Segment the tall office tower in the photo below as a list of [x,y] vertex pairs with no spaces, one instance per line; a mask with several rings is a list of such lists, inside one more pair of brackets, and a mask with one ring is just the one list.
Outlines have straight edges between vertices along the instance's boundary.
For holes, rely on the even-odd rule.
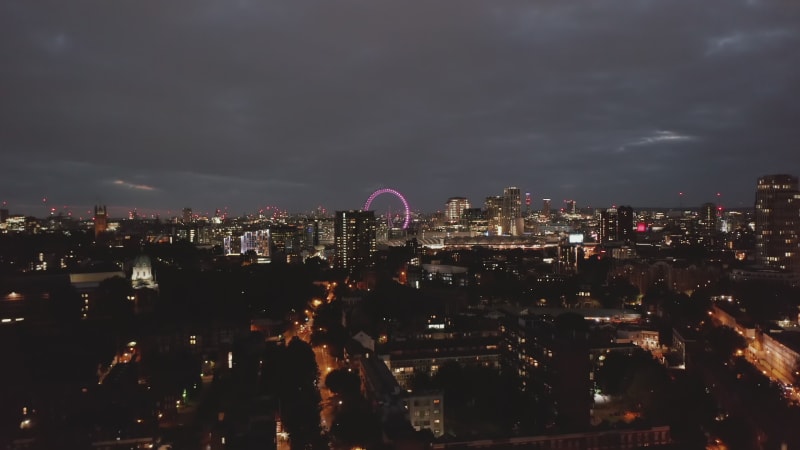
[[717,206],[713,203],[705,203],[700,207],[699,224],[699,230],[702,237],[707,238],[713,237],[716,233],[718,221]]
[[490,234],[495,235],[501,234],[506,231],[502,229],[503,196],[491,196],[486,198],[485,204],[487,223],[487,229]]
[[757,262],[761,265],[770,268],[800,272],[800,242],[798,238],[800,234],[800,195],[797,176],[778,174],[765,176],[758,179],[755,202],[755,213]]
[[577,212],[577,202],[574,200],[566,200],[566,212],[569,214],[576,214]]
[[358,268],[371,266],[374,262],[374,257],[376,250],[376,220],[374,211],[350,210],[348,211],[337,211],[334,227],[335,253],[335,267],[353,270]]
[[547,198],[546,197],[543,201],[542,212],[542,216],[549,219],[551,214],[551,199]]
[[503,199],[502,218],[503,234],[509,234],[515,236],[523,235],[524,227],[524,222],[522,222],[521,195],[520,189],[515,187],[508,187],[504,189]]
[[108,217],[107,216],[107,209],[105,205],[101,206],[96,205],[94,209],[94,217],[95,237],[96,239],[103,233],[107,230]]
[[455,223],[459,222],[462,218],[463,211],[471,207],[470,203],[468,199],[464,197],[450,197],[446,203],[445,218],[448,223]]
[[530,211],[530,207],[532,202],[531,192],[530,194],[529,192],[525,194],[525,216],[529,215]]
[[191,223],[193,218],[192,209],[187,207],[188,208],[183,208],[182,213],[182,222],[186,224]]
[[617,226],[618,224],[617,234],[618,240],[630,243],[634,241],[634,212],[632,206],[620,206],[618,209],[618,217]]
[[618,210],[612,207],[601,211],[600,229],[599,238],[600,243],[606,243],[619,240],[618,232],[619,226],[619,217]]
[[0,223],[4,223],[8,220],[9,216],[9,210],[7,209],[0,209]]

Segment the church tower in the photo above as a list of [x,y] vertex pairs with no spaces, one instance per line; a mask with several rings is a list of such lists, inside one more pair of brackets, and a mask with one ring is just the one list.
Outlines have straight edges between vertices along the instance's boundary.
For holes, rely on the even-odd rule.
[[107,230],[107,209],[105,205],[99,206],[96,205],[94,209],[94,216],[95,238],[97,240],[99,236]]

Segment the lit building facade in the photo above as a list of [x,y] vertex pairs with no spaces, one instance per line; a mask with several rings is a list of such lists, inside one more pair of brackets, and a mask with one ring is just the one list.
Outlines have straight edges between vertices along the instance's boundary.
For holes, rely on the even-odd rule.
[[632,207],[628,206],[620,206],[618,209],[618,221],[617,223],[618,227],[617,234],[619,240],[630,243],[634,241],[634,212]]
[[444,433],[444,400],[442,392],[427,392],[411,395],[406,401],[408,412],[409,420],[414,429],[418,431],[427,429],[431,431],[436,438],[441,437]]
[[551,215],[551,199],[547,198],[546,198],[541,201],[543,202],[542,207],[541,216],[546,219],[549,219]]
[[457,223],[461,221],[464,210],[471,208],[469,200],[464,197],[450,197],[446,203],[445,218],[448,223]]
[[503,234],[508,234],[514,236],[519,236],[523,234],[524,228],[524,223],[522,219],[522,211],[521,192],[519,188],[515,187],[508,187],[504,189],[502,209],[502,220]]
[[592,391],[590,377],[591,367],[589,354],[588,326],[583,318],[577,315],[567,314],[554,318],[547,315],[538,316],[527,312],[516,315],[511,315],[503,319],[501,326],[501,368],[519,377],[521,390],[528,392],[550,405],[551,415],[546,420],[552,421],[557,428],[566,431],[584,430],[589,426],[592,401]]
[[131,277],[131,284],[133,289],[157,289],[158,287],[152,268],[151,259],[145,255],[141,255],[134,259]]
[[700,215],[698,219],[700,231],[700,236],[706,240],[712,238],[716,233],[718,225],[718,212],[717,206],[713,203],[704,203],[700,209]]
[[577,214],[577,202],[574,200],[567,200],[565,201],[566,205],[566,213],[569,214]]
[[251,251],[260,256],[270,257],[271,239],[270,230],[259,230],[255,231],[250,231],[244,232],[240,239],[241,243],[241,254],[245,254]]
[[486,198],[485,205],[487,224],[487,229],[488,233],[494,235],[503,234],[502,222],[503,196],[491,196]]
[[103,233],[107,231],[108,227],[108,220],[107,209],[105,205],[101,206],[95,206],[94,211],[94,221],[95,237],[96,239]]
[[362,390],[368,401],[376,407],[376,411],[384,424],[393,416],[401,418],[417,431],[430,430],[435,437],[441,437],[444,433],[445,427],[444,418],[444,396],[442,391],[412,392],[402,389],[382,359],[367,351],[363,355],[354,357],[351,361],[361,380]]
[[335,268],[354,269],[361,267],[368,267],[374,265],[374,257],[377,248],[376,229],[376,220],[374,211],[351,210],[347,211],[337,211],[334,225],[335,255]]
[[631,243],[634,239],[634,212],[631,206],[622,206],[618,208],[614,207],[601,211],[600,230],[599,237],[601,243],[616,242],[626,242]]
[[606,243],[616,241],[618,240],[618,227],[619,223],[618,210],[615,208],[609,208],[601,211],[601,215],[599,235],[599,239],[600,243]]
[[798,189],[797,177],[790,175],[768,175],[758,179],[758,183],[756,187],[756,259],[759,264],[767,268],[791,271],[800,271],[800,264],[798,264],[798,251],[800,228],[800,193]]
[[755,203],[756,257],[759,264],[768,268],[796,272],[800,271],[800,241],[798,237],[800,233],[800,195],[797,177],[790,175],[780,174],[765,176],[759,179],[757,185]]

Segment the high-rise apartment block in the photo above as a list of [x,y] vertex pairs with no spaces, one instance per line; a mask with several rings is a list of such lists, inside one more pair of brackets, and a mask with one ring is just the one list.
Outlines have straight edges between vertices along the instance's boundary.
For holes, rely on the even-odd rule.
[[546,198],[542,200],[543,202],[542,208],[541,215],[544,218],[550,218],[551,212],[551,199],[547,198]]
[[242,235],[240,239],[240,251],[242,255],[252,252],[256,255],[269,257],[270,255],[271,241],[270,230],[245,231]]
[[337,211],[334,225],[335,255],[335,267],[352,270],[373,265],[376,251],[376,220],[374,211],[351,210],[347,211]]
[[569,214],[577,214],[577,202],[574,200],[565,200],[566,206],[566,213]]
[[463,213],[465,209],[469,209],[471,207],[470,203],[468,199],[464,197],[452,197],[448,199],[446,205],[445,214],[445,218],[448,223],[455,223],[459,222],[462,218]]
[[546,315],[538,315],[526,312],[509,315],[501,320],[501,369],[518,376],[521,390],[533,393],[542,403],[549,405],[548,412],[541,419],[554,422],[557,427],[564,431],[579,431],[589,427],[592,392],[588,326],[582,317],[567,313],[554,318]]
[[489,233],[495,235],[502,234],[502,220],[503,198],[502,196],[491,196],[486,198],[485,205],[487,224]]
[[600,230],[599,236],[601,243],[616,242],[630,242],[633,240],[634,224],[634,215],[632,207],[628,206],[622,206],[618,208],[614,207],[601,211]]
[[524,227],[524,223],[522,219],[522,206],[520,189],[516,187],[508,187],[504,189],[501,217],[502,215],[502,234],[509,234],[515,236],[523,235]]
[[700,209],[698,220],[699,228],[699,232],[701,239],[707,242],[713,242],[713,239],[717,231],[718,225],[718,207],[713,203],[704,203]]
[[618,239],[617,233],[618,225],[618,212],[616,208],[609,208],[604,210],[600,214],[601,218],[600,222],[599,239],[599,243],[605,243],[615,241]]
[[620,206],[618,209],[618,240],[629,243],[634,241],[634,212],[632,206]]
[[798,178],[791,175],[777,174],[762,177],[758,179],[755,200],[756,256],[758,264],[768,268],[796,272],[800,271],[800,242],[798,238],[800,234],[800,191],[798,191]]

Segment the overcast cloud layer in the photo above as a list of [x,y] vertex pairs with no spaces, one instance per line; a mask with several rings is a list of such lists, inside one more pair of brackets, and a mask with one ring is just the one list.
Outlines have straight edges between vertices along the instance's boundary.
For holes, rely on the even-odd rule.
[[117,215],[128,208],[209,211],[227,206],[235,215],[272,205],[297,213],[322,205],[330,210],[359,208],[374,189],[387,186],[405,193],[413,208],[423,211],[441,209],[448,196],[466,196],[477,206],[512,184],[533,195],[535,207],[543,197],[600,207],[616,204],[677,206],[679,190],[687,207],[715,199],[718,191],[726,207],[752,206],[756,178],[766,173],[800,173],[800,2],[793,0],[557,0],[322,0],[170,0],[164,1],[0,0],[0,198],[12,212],[44,213],[43,198],[52,206],[84,209],[95,203],[107,203]]

